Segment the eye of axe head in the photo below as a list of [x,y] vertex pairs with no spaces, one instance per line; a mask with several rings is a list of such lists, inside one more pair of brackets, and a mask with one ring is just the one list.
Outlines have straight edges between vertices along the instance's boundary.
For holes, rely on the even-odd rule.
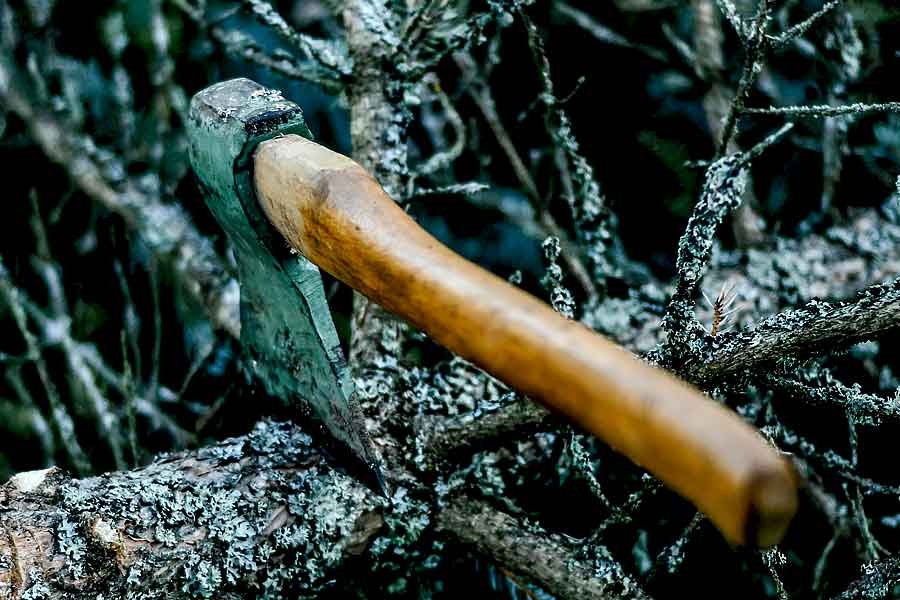
[[207,205],[232,242],[236,256],[241,287],[241,342],[250,367],[269,393],[317,417],[331,433],[369,467],[384,492],[379,459],[365,431],[362,415],[355,397],[355,391],[326,300],[319,268],[298,254],[291,252],[281,236],[272,228],[256,201],[251,172],[253,153],[259,143],[280,135],[297,134],[312,139],[299,107],[276,92],[247,79],[235,79],[210,86],[193,96],[189,116],[190,160],[200,182]]

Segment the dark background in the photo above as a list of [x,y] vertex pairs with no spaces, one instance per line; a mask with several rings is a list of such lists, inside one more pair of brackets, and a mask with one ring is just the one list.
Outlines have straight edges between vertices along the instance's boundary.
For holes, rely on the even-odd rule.
[[[289,416],[274,402],[258,401],[241,376],[238,345],[211,328],[121,219],[98,206],[72,185],[62,169],[48,161],[17,116],[0,112],[0,147],[5,215],[0,221],[0,255],[13,280],[41,307],[50,299],[34,258],[53,260],[63,272],[74,338],[94,344],[113,368],[130,374],[136,389],[158,384],[180,392],[173,402],[159,406],[175,428],[138,414],[135,423],[137,453],[128,460],[140,465],[159,452],[188,447],[247,431],[249,424],[266,415]],[[161,5],[170,40],[166,57],[155,52],[146,2],[56,2],[44,23],[35,23],[26,4],[10,1],[19,38],[14,57],[19,68],[41,70],[53,113],[113,157],[111,181],[132,177],[170,202],[180,202],[225,255],[225,240],[205,208],[187,163],[179,95],[183,100],[210,83],[235,76],[251,77],[299,103],[320,143],[351,154],[348,113],[342,98],[231,56],[201,26],[169,2]],[[674,276],[675,249],[702,185],[703,170],[688,163],[711,159],[716,147],[702,103],[709,85],[676,50],[664,31],[690,44],[694,25],[690,3],[652,2],[653,10],[635,10],[636,2],[572,1],[572,5],[641,49],[601,41],[560,11],[557,2],[540,2],[527,10],[544,35],[556,86],[577,137],[616,218],[623,251],[663,281]],[[752,168],[756,208],[772,238],[820,234],[861,208],[896,203],[894,182],[900,170],[900,115],[877,114],[849,119],[841,174],[831,205],[823,209],[822,120],[801,120],[786,141],[770,149]],[[434,70],[467,129],[466,149],[453,165],[433,176],[432,186],[475,180],[491,186],[478,197],[432,195],[407,201],[408,210],[440,239],[504,277],[521,270],[524,287],[545,298],[542,239],[493,207],[502,201],[526,208],[530,202],[467,91],[458,64],[446,57]],[[829,18],[805,36],[803,44],[772,56],[748,103],[753,106],[891,101],[900,97],[900,14],[891,1],[847,3],[862,47],[859,76],[835,86],[841,63],[826,46]],[[540,85],[521,22],[487,30],[500,59],[488,78],[502,120],[554,217],[569,231],[573,223],[560,193],[542,109],[537,101]],[[729,589],[735,597],[775,597],[775,585],[760,571],[758,554],[727,549],[713,528],[706,523],[687,548],[689,557],[678,574],[648,588],[659,597],[706,596],[705,590]],[[525,507],[542,515],[547,526],[581,539],[599,522],[583,482],[556,482],[547,471],[518,488]],[[0,477],[65,461],[63,454],[47,455],[9,378],[0,378]],[[52,347],[44,354],[95,474],[116,467],[83,399],[66,379],[65,355]],[[803,511],[784,546],[789,564],[781,571],[795,597],[814,597],[807,587],[814,560],[832,532],[808,511]],[[437,598],[490,589],[516,589],[485,560],[450,551],[434,578],[447,577]],[[865,347],[830,359],[830,366],[868,392],[893,395],[895,379],[878,376],[897,361],[889,338],[873,356]],[[35,370],[13,359],[26,349],[5,305],[0,306],[0,368],[19,371],[41,411],[49,406]],[[340,35],[341,25],[320,2],[276,2],[277,8],[299,31],[321,37]],[[870,432],[862,458],[873,477],[898,485],[893,431]],[[649,509],[662,515],[652,541],[678,534],[692,513],[684,502],[665,492]],[[878,539],[892,552],[900,545],[899,532],[879,519],[900,513],[896,498],[879,497],[868,507]],[[826,589],[838,590],[856,574],[857,549],[848,541],[832,555]],[[250,33],[264,49],[284,46],[282,39],[240,9],[217,24]],[[436,103],[411,108],[410,159],[414,165],[435,151],[421,119]],[[734,90],[745,57],[737,38],[725,23],[723,83]],[[741,119],[737,143],[748,148],[785,122],[782,116]],[[643,559],[640,530],[612,532],[608,544],[618,557],[633,555],[635,570]],[[326,277],[334,317],[346,344],[351,293]],[[846,452],[846,430],[825,412],[811,428],[838,453]],[[779,3],[779,17],[795,23],[822,5],[818,0]],[[631,468],[605,448],[595,448],[597,463],[612,472]],[[132,98],[124,104],[114,98],[116,68],[126,71]],[[128,40],[118,57],[109,44],[109,20],[116,20]],[[205,14],[210,18],[228,14],[233,3],[210,3]],[[728,222],[719,237],[725,250],[739,247]],[[430,347],[418,359],[440,363],[449,357]],[[609,294],[627,296],[628,281],[611,281]],[[48,248],[42,248],[33,223],[46,230]],[[472,49],[477,59],[485,60],[491,44]],[[566,280],[579,301],[584,297],[568,274]],[[462,14],[480,4],[459,3]]]

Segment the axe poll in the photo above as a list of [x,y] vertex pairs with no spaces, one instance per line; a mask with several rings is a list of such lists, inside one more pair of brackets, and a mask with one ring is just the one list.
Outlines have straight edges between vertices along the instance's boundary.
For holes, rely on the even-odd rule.
[[378,473],[378,459],[365,432],[316,266],[430,335],[437,342],[602,439],[696,505],[732,543],[766,546],[780,541],[797,506],[797,477],[787,460],[735,414],[663,370],[650,366],[581,324],[565,319],[543,302],[455,254],[416,224],[359,164],[312,141],[300,108],[277,93],[244,78],[213,85],[193,97],[190,114],[191,158],[209,206],[235,247],[241,286],[242,343],[252,366],[270,393],[311,409],[333,434]]

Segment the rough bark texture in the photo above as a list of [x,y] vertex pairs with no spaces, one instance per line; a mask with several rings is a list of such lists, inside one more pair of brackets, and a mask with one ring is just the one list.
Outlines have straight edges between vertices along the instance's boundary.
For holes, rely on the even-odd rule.
[[894,597],[890,596],[900,582],[900,560],[894,557],[877,562],[867,564],[863,566],[861,576],[850,584],[840,595],[836,596],[834,600],[861,600]]
[[[388,47],[389,40],[400,41],[393,37],[391,18],[395,18],[383,3],[364,0],[348,0],[344,5],[343,14],[347,35],[347,41],[354,66],[352,82],[347,88],[351,117],[351,137],[353,144],[353,158],[370,172],[391,196],[398,198],[407,172],[406,127],[410,118],[403,107],[402,97],[397,97],[396,73],[390,69],[390,55],[398,49]],[[350,352],[350,365],[374,362],[382,353],[378,346],[382,331],[390,327],[388,322],[393,318],[378,306],[357,293],[354,298],[353,329]]]
[[347,557],[361,553],[382,528],[381,501],[354,479],[330,468],[310,437],[292,424],[261,423],[248,435],[193,452],[162,457],[142,469],[77,480],[56,469],[18,474],[0,489],[0,597],[9,600],[101,599],[246,598],[313,597],[331,583]]
[[574,558],[572,545],[559,536],[547,534],[538,527],[493,509],[483,501],[470,498],[462,498],[451,501],[438,517],[438,526],[453,533],[463,541],[492,557],[501,565],[516,574],[532,578],[540,583],[545,590],[561,598],[600,599],[626,598],[640,600],[649,598],[615,561],[597,555],[594,560]]
[[429,462],[451,459],[469,454],[475,449],[483,449],[500,440],[509,440],[517,436],[522,436],[537,430],[551,418],[550,412],[545,408],[525,398],[519,398],[511,404],[488,414],[476,416],[469,414],[452,417],[433,417],[420,420],[418,438],[422,445],[422,449]]
[[710,382],[736,373],[753,369],[786,357],[803,358],[845,348],[857,343],[874,339],[900,325],[900,280],[888,284],[872,286],[860,292],[855,301],[833,303],[812,301],[803,308],[778,314],[764,320],[749,331],[735,335],[713,351],[708,363],[687,366],[686,376],[699,382]]
[[[10,188],[34,187],[43,213],[60,215],[68,197],[58,164],[79,193],[118,216],[205,309],[214,328],[238,335],[237,296],[226,254],[206,238],[174,196],[198,202],[183,163],[167,174],[163,158],[176,157],[183,138],[179,99],[224,76],[224,55],[241,58],[248,77],[260,66],[288,78],[292,95],[300,80],[341,95],[350,110],[353,154],[399,200],[472,187],[514,188],[496,198],[530,197],[539,209],[524,220],[537,231],[571,238],[562,255],[586,291],[595,287],[577,261],[592,249],[640,249],[643,262],[596,263],[609,295],[570,296],[574,317],[629,348],[700,382],[805,464],[814,503],[784,546],[763,556],[732,551],[673,499],[651,478],[524,401],[513,402],[417,356],[435,349],[375,306],[357,297],[350,353],[363,406],[389,467],[393,496],[387,503],[327,465],[310,438],[291,425],[264,424],[248,436],[159,460],[144,468],[75,481],[59,471],[21,473],[0,490],[0,599],[189,598],[308,598],[333,584],[366,597],[427,595],[452,582],[439,569],[471,560],[452,540],[476,550],[482,562],[569,599],[642,597],[641,586],[666,598],[674,587],[690,590],[722,563],[767,597],[879,598],[896,595],[897,497],[891,473],[872,468],[898,420],[896,367],[886,344],[873,344],[833,360],[828,355],[855,342],[897,332],[899,285],[900,239],[896,175],[897,123],[883,114],[898,109],[863,73],[886,72],[896,49],[864,12],[840,0],[812,3],[617,0],[609,6],[587,4],[564,31],[555,15],[563,4],[505,0],[466,4],[447,0],[308,0],[293,5],[323,12],[313,23],[259,0],[222,4],[176,0],[77,6],[104,39],[90,41],[71,18],[71,2],[0,0],[0,140],[8,158],[46,156],[37,166],[54,177],[9,173]],[[25,355],[18,338],[0,348],[0,363],[12,385],[0,389],[0,415],[33,415],[44,435],[46,464],[66,457],[51,446],[84,443],[86,472],[107,447],[82,431],[77,385],[63,386],[66,374],[50,371],[60,355],[97,347],[95,396],[112,394],[108,412],[125,431],[134,401],[179,424],[168,412],[198,404],[201,422],[213,420],[222,403],[208,409],[139,367],[103,376],[120,359],[118,339],[97,341],[85,318],[55,310],[42,317],[43,288],[28,280],[29,260],[80,264],[64,256],[6,240],[10,280],[34,294],[16,294]],[[679,324],[665,333],[660,324],[673,286],[651,275],[649,256],[673,250],[659,243],[656,224],[681,217],[696,187],[683,163],[747,147],[774,122],[811,116],[780,143],[785,154],[822,155],[822,171],[761,156],[752,173],[768,229],[747,221],[745,174],[726,172],[697,204],[698,216],[684,239],[689,260],[679,265]],[[572,27],[593,28],[602,44],[619,46],[616,67],[642,70],[619,86],[580,67],[585,52]],[[738,296],[737,332],[711,336],[700,290],[712,296],[729,280]],[[595,219],[600,184],[609,191],[613,213],[646,221],[639,236]],[[841,361],[865,368],[862,352],[877,353],[881,372],[862,380],[866,388],[836,383]],[[835,214],[809,215],[795,186],[818,188]],[[779,422],[780,403],[803,402],[802,428]],[[684,195],[676,203],[665,187],[639,184],[676,175]],[[71,269],[55,297],[76,296],[82,275]],[[736,247],[717,230],[730,219],[740,225]],[[556,264],[551,295],[566,293],[566,274]],[[74,392],[55,401],[55,387],[26,389],[37,378]],[[690,6],[696,7],[693,47],[685,43]],[[586,536],[579,544],[554,532],[574,528]],[[635,120],[630,100],[653,97]],[[813,540],[825,517],[832,540]],[[635,49],[655,62],[653,67],[627,58]],[[705,110],[708,133],[690,125]],[[467,56],[459,74],[447,59]],[[792,218],[822,217],[794,229]],[[787,52],[788,61],[765,61],[774,52]],[[628,125],[627,139],[605,125]],[[869,177],[884,185],[854,187]],[[536,66],[541,86],[529,88]],[[640,200],[640,214],[623,210]]]

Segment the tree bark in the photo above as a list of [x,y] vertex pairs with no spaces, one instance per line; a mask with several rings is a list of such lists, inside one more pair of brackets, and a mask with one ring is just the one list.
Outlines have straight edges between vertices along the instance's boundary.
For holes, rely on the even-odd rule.
[[382,528],[382,501],[352,478],[329,467],[309,436],[293,424],[262,422],[249,434],[192,452],[161,457],[147,467],[75,481],[57,468],[18,474],[0,488],[0,598],[7,600],[56,600],[217,598],[222,599],[312,597],[328,586],[348,557],[361,553]]
[[501,566],[514,573],[539,582],[546,591],[560,598],[610,600],[616,598],[636,600],[650,600],[634,580],[625,573],[617,561],[599,555],[593,559],[577,558],[571,544],[558,535],[548,535],[533,524],[529,525],[511,516],[493,509],[484,501],[471,498],[456,498],[438,516],[438,527],[453,533],[462,541],[493,557]]

